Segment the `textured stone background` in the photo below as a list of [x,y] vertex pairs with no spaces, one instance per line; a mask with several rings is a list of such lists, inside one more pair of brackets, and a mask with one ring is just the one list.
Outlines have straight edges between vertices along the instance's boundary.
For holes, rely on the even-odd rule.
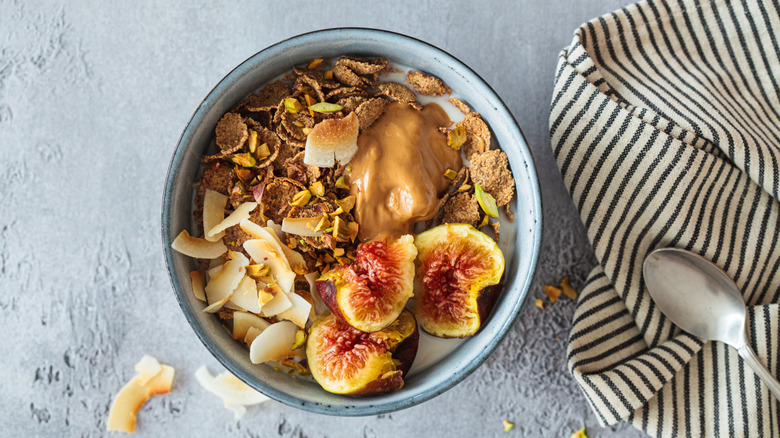
[[[0,331],[0,422],[3,436],[103,436],[111,396],[133,375],[133,364],[144,354],[154,355],[178,369],[173,393],[152,399],[140,412],[137,436],[358,437],[426,436],[469,437],[494,436],[566,436],[585,424],[591,437],[641,436],[628,425],[602,430],[563,365],[573,303],[564,299],[542,312],[532,302],[543,295],[541,285],[569,274],[578,287],[595,261],[552,158],[547,125],[552,80],[558,53],[581,22],[625,5],[626,0],[572,0],[307,2],[294,1],[238,3],[173,1],[161,10],[152,2],[21,1],[0,0]],[[254,407],[239,422],[194,380],[193,371],[205,363],[214,372],[222,370],[188,327],[171,291],[162,256],[159,231],[160,201],[169,158],[184,126],[204,95],[234,66],[266,46],[302,32],[336,26],[363,26],[389,29],[423,39],[450,52],[475,69],[503,97],[524,130],[534,154],[543,192],[545,237],[534,288],[514,328],[491,358],[462,384],[425,404],[393,414],[347,419],[310,414],[273,402]],[[506,418],[517,425],[506,435],[501,423]]]

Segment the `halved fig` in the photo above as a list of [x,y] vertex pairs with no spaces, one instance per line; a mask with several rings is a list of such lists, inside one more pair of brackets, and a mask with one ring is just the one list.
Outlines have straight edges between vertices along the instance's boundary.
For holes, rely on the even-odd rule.
[[427,332],[435,336],[449,338],[456,337],[461,338],[473,335],[477,332],[495,302],[499,287],[491,287],[500,283],[503,274],[505,263],[502,252],[493,239],[468,224],[444,224],[419,234],[415,240],[418,251],[417,287],[412,309],[422,328]]
[[419,332],[414,316],[408,311],[403,311],[398,318],[384,329],[373,333],[366,333],[356,329],[332,315],[317,320],[310,329],[306,347],[306,354],[309,367],[314,378],[325,390],[336,394],[357,395],[369,395],[394,391],[403,387],[403,378],[409,370],[416,355],[419,339]]
[[396,320],[414,292],[414,261],[418,253],[411,235],[405,235],[397,239],[387,238],[365,243],[358,246],[354,263],[336,268],[329,271],[316,281],[317,290],[322,300],[334,315],[353,327],[365,332],[375,332],[383,329]]

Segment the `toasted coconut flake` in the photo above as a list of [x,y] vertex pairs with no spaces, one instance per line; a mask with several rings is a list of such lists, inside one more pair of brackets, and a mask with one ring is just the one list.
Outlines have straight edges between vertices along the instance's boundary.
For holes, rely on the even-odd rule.
[[210,242],[202,238],[197,238],[190,236],[186,229],[182,231],[171,244],[171,248],[182,254],[195,258],[204,259],[214,259],[222,255],[227,252],[227,248],[221,241],[215,242]]
[[[203,226],[204,230],[209,230],[224,220],[225,207],[228,201],[228,197],[214,190],[206,189],[204,196],[203,207]],[[219,241],[224,235],[224,231],[210,237],[207,234],[206,240],[213,242]]]
[[246,335],[250,328],[254,328],[261,332],[271,325],[269,322],[251,313],[240,311],[236,311],[233,315],[233,329],[232,334],[234,339],[245,339]]
[[290,248],[281,241],[280,236],[283,231],[281,226],[269,220],[266,229],[272,237],[274,237],[284,254],[291,269],[297,274],[302,275],[307,272],[307,268],[306,263],[302,255],[297,251]]
[[297,235],[305,237],[315,237],[323,234],[322,230],[314,232],[314,230],[321,219],[321,217],[300,218],[293,218],[287,217],[282,222],[282,229],[285,233]]
[[202,365],[195,373],[196,378],[203,388],[216,395],[222,400],[225,407],[233,411],[236,419],[240,419],[246,411],[245,406],[257,405],[270,399],[269,398],[250,387],[230,373],[224,372],[215,377],[211,375],[206,367]]
[[243,246],[255,262],[264,264],[268,266],[273,277],[285,293],[292,293],[295,276],[295,272],[291,268],[282,251],[279,247],[276,241],[272,238],[254,239],[246,241]]
[[232,292],[230,295],[223,299],[215,302],[203,309],[203,312],[208,313],[216,313],[220,311],[223,307],[230,299],[232,296]]
[[282,321],[269,325],[252,343],[250,350],[250,361],[255,364],[292,357],[296,354],[291,348],[295,342],[295,337],[298,330],[298,326],[290,321]]
[[245,272],[245,267],[249,264],[249,260],[241,253],[232,253],[236,256],[225,262],[221,267],[219,272],[211,278],[205,288],[207,299],[210,304],[218,302],[230,297],[240,282],[244,278]]
[[205,294],[204,285],[205,285],[203,273],[200,271],[191,271],[190,274],[191,281],[193,294],[197,299],[201,301],[206,302],[206,298]]
[[357,151],[357,140],[359,132],[359,121],[354,112],[342,119],[328,119],[316,124],[307,138],[304,159],[305,164],[321,167],[333,167],[336,161],[342,164],[348,163]]
[[292,304],[287,294],[282,291],[279,285],[273,284],[266,287],[265,292],[274,296],[269,301],[262,305],[260,316],[267,317],[275,316],[291,308]]
[[255,313],[259,313],[261,308],[258,298],[257,282],[248,276],[245,276],[239,283],[235,290],[233,292],[230,301],[241,309],[244,310]]
[[249,327],[246,334],[243,339],[243,341],[248,345],[246,346],[251,346],[252,343],[257,336],[261,333],[262,333],[262,330],[255,327]]
[[296,324],[298,327],[305,328],[310,312],[312,308],[312,304],[296,293],[292,293],[287,296],[293,305],[287,310],[276,315],[278,319],[289,320]]
[[161,370],[152,379],[139,373],[122,387],[115,397],[110,408],[106,425],[107,431],[119,431],[133,433],[136,425],[136,417],[138,412],[147,400],[153,396],[170,393],[175,373],[174,369],[167,365],[161,365]]
[[142,385],[146,385],[146,383],[162,371],[162,367],[156,358],[145,354],[140,361],[136,364],[134,368],[139,378],[139,383]]
[[241,220],[250,218],[250,213],[259,205],[255,202],[245,202],[240,205],[227,217],[218,224],[213,227],[207,232],[207,236],[213,236],[228,228],[239,224]]

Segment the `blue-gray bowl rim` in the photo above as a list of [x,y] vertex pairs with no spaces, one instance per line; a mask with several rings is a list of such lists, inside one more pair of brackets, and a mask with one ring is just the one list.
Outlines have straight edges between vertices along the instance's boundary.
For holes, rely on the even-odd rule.
[[[359,27],[337,27],[307,32],[282,40],[259,51],[234,68],[210,90],[193,113],[182,132],[169,162],[162,201],[161,222],[161,236],[166,268],[178,302],[188,322],[202,343],[223,366],[247,384],[272,398],[289,406],[320,414],[344,416],[364,416],[381,414],[405,409],[427,401],[454,387],[485,362],[507,334],[516,320],[524,303],[538,264],[542,237],[542,199],[534,159],[522,130],[506,104],[487,82],[471,68],[451,54],[429,43],[411,36],[388,30]],[[202,111],[205,103],[214,95],[218,95],[223,87],[248,64],[268,51],[290,43],[302,38],[317,35],[326,36],[345,32],[355,35],[383,34],[388,37],[427,47],[446,57],[460,69],[472,75],[476,82],[486,88],[492,97],[503,109],[522,140],[522,149],[517,146],[522,155],[528,176],[529,191],[533,205],[531,211],[533,223],[531,233],[533,239],[529,263],[524,278],[516,278],[523,282],[515,287],[520,293],[509,312],[512,316],[504,320],[496,330],[496,335],[488,339],[479,354],[473,358],[467,367],[459,370],[423,394],[412,394],[407,398],[383,405],[378,398],[372,399],[379,403],[362,406],[349,405],[356,400],[352,397],[344,396],[344,406],[337,406],[305,401],[276,390],[253,378],[234,366],[231,358],[207,340],[203,328],[199,326],[185,305],[183,291],[173,273],[172,264],[173,251],[170,247],[171,239],[170,221],[171,205],[169,198],[173,188],[172,182],[177,171],[176,165],[185,151],[184,139],[193,127],[193,122]],[[505,288],[501,294],[507,293]],[[502,150],[509,146],[503,145]]]

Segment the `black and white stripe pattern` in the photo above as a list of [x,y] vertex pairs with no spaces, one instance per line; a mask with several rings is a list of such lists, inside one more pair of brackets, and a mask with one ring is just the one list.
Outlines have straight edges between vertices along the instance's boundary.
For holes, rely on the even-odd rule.
[[780,404],[731,348],[719,343],[706,343],[681,332],[662,316],[646,292],[640,270],[646,254],[659,247],[681,247],[701,254],[724,268],[740,287],[750,307],[750,335],[757,354],[776,376],[780,370],[780,263],[780,11],[779,1],[720,1],[660,0],[643,2],[590,21],[577,30],[573,42],[560,56],[553,95],[550,122],[553,149],[563,178],[585,225],[600,264],[591,274],[582,291],[574,318],[568,353],[568,366],[603,425],[627,420],[653,436],[780,436]]

